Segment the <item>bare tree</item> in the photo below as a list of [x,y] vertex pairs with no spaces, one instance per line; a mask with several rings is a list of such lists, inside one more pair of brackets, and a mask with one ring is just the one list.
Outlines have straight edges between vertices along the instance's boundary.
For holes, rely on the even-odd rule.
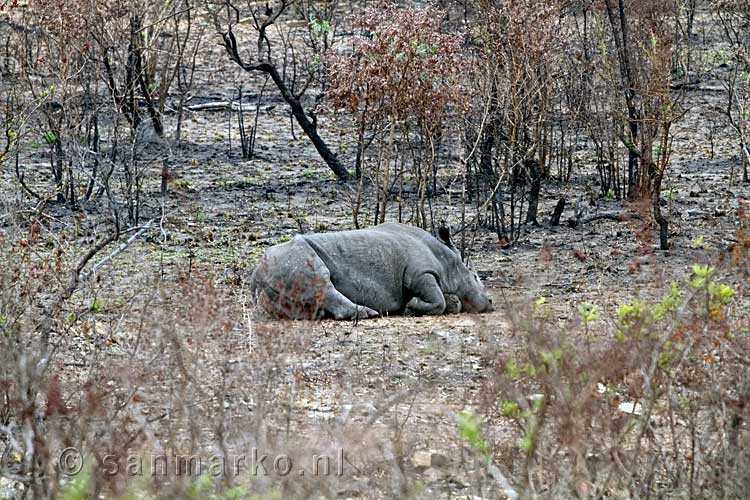
[[466,149],[475,153],[467,154],[469,193],[481,210],[479,215],[485,225],[494,229],[503,244],[508,244],[517,239],[524,223],[535,224],[543,176],[549,171],[552,113],[556,95],[553,76],[557,64],[556,55],[560,48],[560,4],[534,0],[511,3],[489,0],[479,0],[476,7],[483,19],[476,44],[479,48],[473,78],[476,99],[474,112],[466,128]]
[[[240,22],[240,7],[230,2],[224,4],[227,14],[226,25],[221,34],[224,46],[231,60],[244,70],[250,72],[261,72],[267,74],[275,84],[285,102],[289,105],[292,115],[312,143],[323,160],[339,179],[347,179],[349,175],[348,171],[339,160],[319,134],[317,116],[314,112],[305,109],[302,103],[302,97],[314,80],[310,76],[303,84],[297,85],[294,76],[289,82],[286,71],[280,70],[279,62],[275,56],[274,46],[268,31],[293,4],[293,0],[281,0],[271,8],[268,4],[261,6],[254,2],[249,2],[248,9],[252,18],[254,28],[257,33],[257,52],[250,60],[246,60],[240,52],[233,28]],[[215,16],[217,25],[221,24]],[[288,51],[284,51],[285,58]]]
[[613,78],[612,83],[615,90],[621,97],[627,111],[621,119],[625,125],[621,139],[628,152],[628,193],[631,198],[641,196],[651,199],[654,218],[659,226],[660,249],[668,249],[668,222],[661,210],[661,187],[664,176],[671,159],[671,125],[684,114],[680,107],[684,96],[683,90],[672,93],[672,82],[673,56],[681,38],[675,34],[680,31],[677,26],[678,4],[672,0],[643,0],[634,4],[627,3],[623,0],[603,0],[614,48],[614,59],[619,70]]

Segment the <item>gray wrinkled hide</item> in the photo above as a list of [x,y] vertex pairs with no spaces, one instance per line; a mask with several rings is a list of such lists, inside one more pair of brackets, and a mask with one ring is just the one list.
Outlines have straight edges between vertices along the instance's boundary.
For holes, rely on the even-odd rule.
[[295,236],[291,241],[267,249],[250,279],[251,292],[262,308],[272,315],[283,318],[320,318],[328,316],[338,319],[368,318],[386,314],[416,315],[467,312],[486,312],[492,310],[491,301],[476,274],[462,263],[459,253],[451,243],[434,237],[422,229],[402,224],[386,223],[369,229]]

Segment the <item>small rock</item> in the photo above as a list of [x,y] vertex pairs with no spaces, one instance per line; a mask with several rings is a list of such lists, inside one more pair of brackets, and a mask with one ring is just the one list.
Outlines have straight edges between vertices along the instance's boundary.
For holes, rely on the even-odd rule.
[[442,467],[448,464],[448,460],[446,456],[429,450],[417,451],[412,458],[412,462],[415,468],[427,469],[431,467]]
[[437,453],[433,453],[431,459],[431,463],[433,467],[442,467],[447,466],[449,462],[448,458],[444,455]]
[[639,403],[629,402],[623,402],[618,405],[619,410],[625,413],[636,415],[642,415],[642,408]]
[[342,410],[341,415],[347,417],[352,416],[363,417],[367,417],[378,412],[377,408],[373,405],[369,403],[359,403],[354,405],[350,404],[342,405]]
[[431,465],[431,452],[427,451],[417,451],[412,458],[412,463],[415,468],[428,469]]

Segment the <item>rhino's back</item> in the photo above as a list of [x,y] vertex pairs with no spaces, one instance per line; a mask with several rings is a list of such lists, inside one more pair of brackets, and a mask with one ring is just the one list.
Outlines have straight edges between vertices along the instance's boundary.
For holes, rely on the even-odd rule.
[[409,232],[398,231],[396,227],[383,229],[381,225],[374,228],[330,233],[311,234],[303,236],[329,269],[331,282],[343,294],[352,301],[372,308],[384,313],[392,313],[399,312],[410,298],[405,291],[405,281],[409,280],[408,272],[415,260],[424,259],[429,261],[429,256],[424,255],[427,250],[419,239]]

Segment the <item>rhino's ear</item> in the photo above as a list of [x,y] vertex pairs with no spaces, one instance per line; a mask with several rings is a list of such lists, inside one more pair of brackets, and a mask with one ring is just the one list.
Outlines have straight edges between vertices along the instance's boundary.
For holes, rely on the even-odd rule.
[[445,244],[450,247],[454,246],[453,245],[450,238],[450,232],[448,228],[444,226],[440,226],[438,229],[438,236],[439,240],[443,242]]

